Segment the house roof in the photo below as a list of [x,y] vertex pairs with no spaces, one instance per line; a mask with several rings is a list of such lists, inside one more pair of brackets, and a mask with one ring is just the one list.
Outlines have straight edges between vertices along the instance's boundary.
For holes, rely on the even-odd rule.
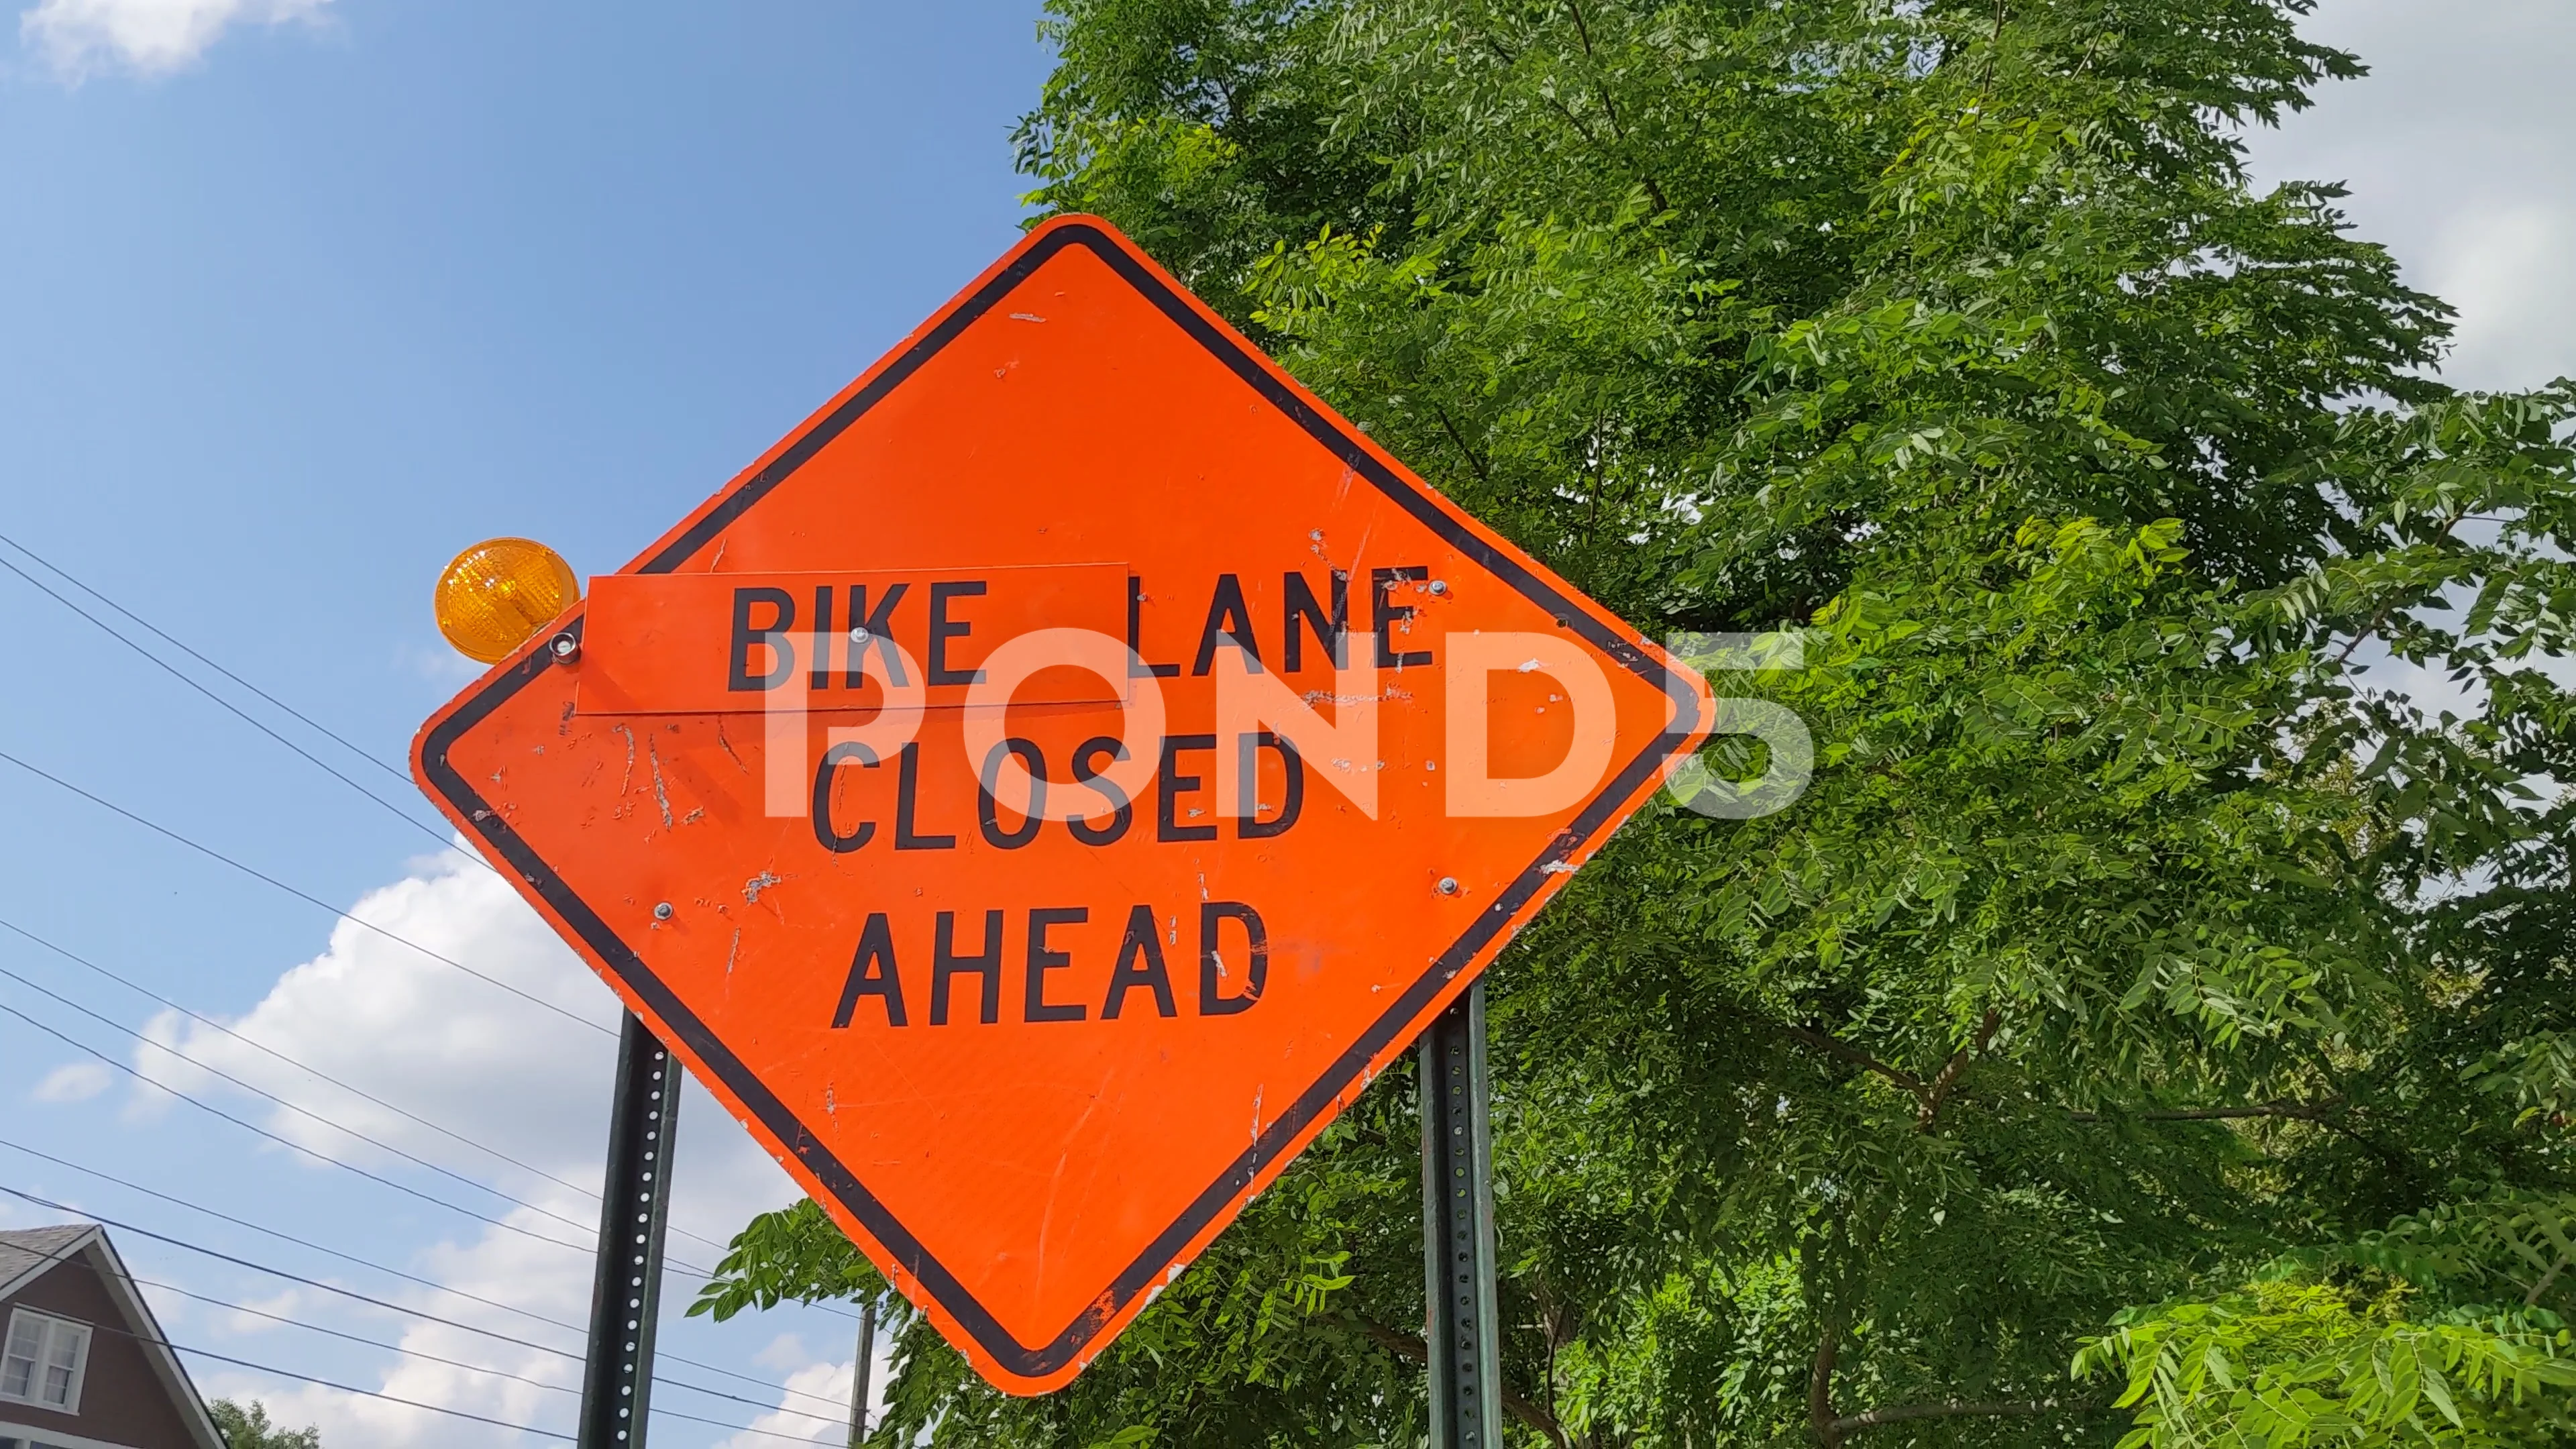
[[202,1449],[222,1449],[224,1442],[196,1388],[100,1224],[76,1223],[49,1227],[0,1231],[0,1299],[5,1299],[73,1257],[85,1256],[127,1321],[125,1331],[133,1337]]
[[66,1258],[87,1238],[100,1231],[94,1224],[69,1224],[57,1226],[0,1231],[0,1297],[22,1285],[20,1281]]

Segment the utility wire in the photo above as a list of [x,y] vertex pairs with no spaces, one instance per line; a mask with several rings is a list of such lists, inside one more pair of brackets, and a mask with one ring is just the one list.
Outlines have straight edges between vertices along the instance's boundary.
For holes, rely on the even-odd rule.
[[[166,1338],[138,1333],[129,1329],[105,1323],[93,1323],[88,1326],[138,1343],[156,1346],[175,1353],[187,1353],[213,1360],[333,1389],[505,1428],[540,1434],[569,1441],[572,1436],[532,1428],[444,1406],[417,1401],[358,1388],[171,1342]],[[0,1186],[4,1190],[79,1218],[77,1211]],[[65,1263],[70,1248],[68,1244],[45,1255],[42,1262],[53,1265]],[[96,1274],[96,1269],[83,1261],[80,1265]]]
[[[0,1139],[0,1145],[34,1158],[263,1235],[279,1241],[471,1302],[579,1334],[586,1332],[583,1328],[515,1305],[488,1298],[222,1212],[7,1139]],[[118,1228],[199,1251],[205,1251],[130,1225],[98,1219]],[[226,1258],[230,1261],[281,1277],[293,1277],[283,1272]],[[80,1210],[65,1207],[60,1210],[77,1214]],[[768,1388],[764,1381],[749,1380]]]
[[[579,1361],[584,1355],[400,1305],[336,1285],[249,1260],[176,1237],[64,1204],[0,1183],[0,1192],[38,1206],[84,1221],[92,1222],[258,1273],[332,1294],[368,1306],[559,1357]],[[658,1357],[671,1357],[675,1362],[736,1378],[763,1388],[774,1390],[830,1405],[837,1411],[846,1407],[829,1399],[716,1367],[656,1352]],[[653,1380],[657,1384],[753,1405],[766,1411],[784,1407],[749,1399],[682,1380],[667,1379],[657,1374]],[[547,1322],[555,1321],[501,1304],[493,1304]],[[585,1331],[568,1325],[560,1325],[580,1334]],[[471,1299],[475,1296],[458,1292],[458,1296]],[[491,1300],[473,1299],[483,1303]]]
[[311,1148],[227,1112],[195,1096],[157,1082],[125,1062],[105,1054],[5,1002],[0,1002],[0,1014],[11,1016],[102,1063],[256,1135],[328,1165],[335,1166],[416,1199],[530,1239],[585,1254],[595,1254],[595,1246],[566,1242],[454,1203]]
[[[293,1113],[449,1179],[595,1237],[595,1228],[415,1155],[395,1145],[321,1115],[130,1028],[3,966],[0,975],[142,1044],[192,1066]],[[154,1083],[166,1091],[185,1096],[164,1084]],[[335,1165],[349,1166],[332,1158]]]
[[[425,835],[445,849],[454,849],[451,838],[421,823],[409,813],[327,763],[222,696],[38,578],[3,558],[1,566],[195,691]],[[169,633],[8,535],[0,535],[1,542],[74,588],[335,743],[399,783],[410,785],[408,777],[332,730]],[[599,1195],[483,1145],[289,1057],[79,957],[8,922],[0,920],[0,925],[32,942],[142,994],[202,1024],[250,1045],[266,1054],[429,1129],[595,1200]],[[155,1042],[16,973],[0,970],[5,975],[88,1017],[204,1070],[293,1112],[432,1171],[578,1229],[585,1225],[476,1181],[308,1110],[163,1044]],[[125,818],[373,932],[575,1020],[582,1020],[561,1008],[352,915],[246,865],[143,818],[3,751],[0,758]],[[427,1195],[268,1132],[186,1094],[172,1092],[200,1108],[297,1151],[433,1203],[541,1241],[574,1247]],[[143,1081],[150,1081],[138,1072],[62,1034],[23,1013],[0,1006],[11,1015],[84,1052]],[[665,1264],[707,1278],[706,1271],[668,1258]],[[720,1250],[724,1245],[681,1228],[682,1235]],[[460,851],[476,865],[492,869],[486,861]],[[584,1020],[583,1024],[606,1034],[604,1029]]]
[[[148,1077],[132,1066],[107,1055],[2,1002],[1,1011],[154,1088],[298,1152],[419,1199],[534,1240],[594,1254],[597,1229],[416,1156],[392,1144],[322,1116],[127,1027],[2,966],[0,976],[16,982],[141,1043],[349,1137],[592,1236],[592,1245],[568,1243],[425,1193],[338,1158],[324,1154],[221,1110],[200,1098]],[[711,1280],[715,1274],[705,1267],[665,1255],[664,1266],[700,1280]]]
[[[406,811],[329,765],[327,763],[207,687],[158,655],[55,589],[5,559],[0,559],[0,565],[173,677],[430,838],[444,849],[455,850],[452,839],[415,819]],[[335,743],[405,786],[414,782],[382,760],[186,643],[8,535],[0,534],[0,542],[101,604]],[[576,1020],[582,1019],[554,1005],[338,909],[230,858],[123,809],[26,762],[0,751],[1,758],[164,836],[216,859],[297,897],[410,948]],[[244,1042],[291,1065],[430,1129],[596,1200],[599,1194],[578,1187],[535,1167],[520,1162],[259,1044],[197,1013],[137,986],[3,920],[0,925],[66,958],[128,986],[191,1018]],[[162,1049],[282,1106],[429,1169],[576,1228],[584,1225],[510,1195],[463,1177],[459,1174],[319,1116],[216,1069],[163,1046]],[[116,1027],[113,1023],[13,973],[5,974],[84,1014]],[[686,1229],[677,1229],[678,1233],[705,1245],[723,1250],[725,1246]],[[710,1276],[705,1270],[693,1268],[687,1263],[666,1259],[667,1266],[677,1266],[702,1278]],[[493,870],[489,863],[467,852],[456,852],[486,870]],[[605,1029],[585,1021],[583,1024],[606,1033]],[[22,1014],[11,1013],[42,1027]],[[542,1241],[559,1241],[540,1237]],[[239,1121],[227,1115],[227,1120]],[[345,1167],[350,1165],[334,1162]],[[508,1227],[508,1224],[495,1224]]]
[[[493,1418],[463,1410],[366,1389],[136,1333],[100,1323],[93,1327],[141,1343],[153,1344],[169,1350],[346,1393],[567,1442],[575,1442],[575,1436]],[[666,1408],[654,1411],[657,1416],[710,1426],[734,1433],[744,1433],[810,1445],[819,1442],[813,1438],[744,1426]]]
[[[382,1350],[392,1352],[471,1372],[515,1381],[550,1391],[577,1395],[579,1390],[491,1367],[477,1365],[386,1342],[209,1296],[170,1284],[138,1276],[128,1276],[136,1286],[155,1289],[202,1304]],[[77,1258],[69,1263],[97,1274],[95,1266]]]
[[143,1343],[153,1344],[176,1352],[355,1395],[566,1442],[576,1442],[573,1435],[510,1422],[454,1408],[370,1390],[214,1352],[99,1324],[96,1328]]
[[[99,964],[31,932],[5,918],[0,918],[0,928],[228,1037],[247,1045],[278,1061],[490,1157],[596,1201],[601,1195],[400,1107],[335,1076],[285,1054]],[[670,1230],[720,1252],[728,1250],[728,1245],[676,1226]]]
[[109,608],[349,751],[350,753],[406,786],[413,784],[404,773],[178,639],[7,535],[0,533],[0,542]]
[[[174,832],[47,772],[5,751],[0,751],[0,762],[6,762],[98,805],[128,820],[266,883],[332,914],[409,948],[429,958],[450,966],[585,1026],[604,1035],[615,1035],[610,1030],[592,1023],[572,1012],[509,984],[487,975],[397,934],[330,905],[322,900],[255,869]],[[21,1013],[11,1012],[73,1046],[123,1070],[131,1071],[122,1064],[102,1056],[91,1049],[35,1022]],[[523,1229],[488,1218],[481,1219],[543,1241],[555,1242],[560,1246],[570,1246]],[[823,1311],[842,1317],[855,1319],[855,1315],[827,1304],[817,1304]],[[702,1277],[712,1276],[702,1269],[694,1269],[683,1263],[675,1264]],[[401,1189],[415,1196],[426,1196],[408,1188]],[[447,1206],[455,1206],[436,1199],[426,1199]],[[483,1217],[469,1212],[470,1216]],[[298,1146],[299,1151],[309,1151]],[[263,1136],[274,1135],[261,1132]],[[457,1211],[468,1211],[458,1207]],[[211,1112],[217,1109],[207,1108]],[[261,1131],[254,1127],[252,1131]],[[689,1234],[693,1238],[699,1235]]]
[[[472,1303],[504,1311],[525,1319],[580,1335],[586,1334],[586,1328],[515,1305],[485,1297],[288,1233],[206,1207],[108,1173],[0,1137],[0,1146],[51,1164],[262,1235],[307,1250]],[[759,1387],[825,1403],[833,1401],[753,1376],[657,1350],[657,1357]],[[116,1227],[203,1253],[210,1251],[106,1219],[95,1219]],[[303,1281],[277,1270],[228,1257],[224,1260],[272,1275]],[[494,1337],[507,1337],[487,1330],[470,1329]],[[422,1317],[432,1317],[414,1310],[396,1310]],[[79,1210],[61,1207],[62,1211],[78,1214]],[[546,1349],[560,1354],[563,1350]],[[692,1389],[699,1386],[681,1384]]]
[[[240,718],[325,772],[357,791],[425,834],[444,849],[454,850],[453,841],[446,835],[433,830],[213,692],[209,690],[202,683],[175,668],[124,634],[34,576],[4,558],[0,558],[0,569],[6,569],[77,614],[111,637]],[[378,759],[216,662],[185,644],[99,591],[15,540],[0,534],[0,544],[5,544],[109,608],[184,652],[244,688],[251,690],[254,694],[330,738],[371,764],[409,785],[410,782]],[[143,991],[158,1002],[228,1035],[247,1043],[388,1110],[396,1112],[398,1114],[434,1131],[477,1148],[525,1170],[550,1180],[571,1190],[581,1193],[596,1200],[599,1194],[564,1181],[544,1171],[509,1158],[506,1154],[500,1154],[473,1142],[436,1124],[426,1121],[426,1120],[373,1096],[267,1049],[192,1011],[154,993]],[[367,1137],[335,1122],[326,1121],[294,1103],[287,1102],[202,1063],[194,1063],[246,1089],[275,1101],[287,1108],[368,1142],[404,1159],[484,1191],[494,1191],[486,1186],[437,1165],[424,1161],[400,1149]],[[140,987],[133,987],[134,984],[81,959],[15,926],[0,920],[0,927],[4,927],[101,974],[109,976],[120,983],[142,992]],[[586,1226],[563,1216],[495,1191],[493,1194],[549,1217],[577,1228]],[[12,973],[12,978],[43,992],[83,1013],[104,1022],[105,1019],[38,986],[22,977],[17,977]],[[685,1230],[680,1230],[686,1236],[700,1242],[721,1249],[725,1246]],[[461,856],[488,870],[488,863],[468,853],[458,852]],[[12,763],[20,764],[22,768],[26,768],[24,762],[12,759]],[[115,1027],[116,1024],[112,1022],[105,1023]],[[194,1060],[182,1056],[183,1060]],[[55,781],[58,785],[65,782]],[[170,1053],[179,1057],[179,1053]],[[164,831],[164,834],[169,834],[169,832]]]
[[0,928],[132,991],[211,1030],[217,1031],[278,1061],[501,1162],[596,1200],[600,1194],[448,1129],[295,1058],[283,1054],[213,1018],[204,1015],[2,917]]
[[[737,1426],[726,1422],[690,1414],[665,1407],[655,1407],[649,1411],[651,1417],[675,1419],[719,1428],[738,1433],[748,1433],[795,1443],[810,1445],[827,1442],[807,1436],[792,1435],[746,1426]],[[762,1406],[764,1411],[798,1413],[803,1417],[822,1418],[818,1415],[803,1415],[798,1411]],[[657,1378],[654,1382],[659,1387],[665,1382]],[[840,1423],[837,1415],[832,1422]]]
[[[203,1295],[176,1286],[135,1277],[137,1285],[154,1288],[221,1309],[470,1372],[511,1380],[553,1392],[579,1397],[580,1389],[481,1365],[474,1364],[383,1341]],[[704,1393],[770,1411],[837,1424],[840,1416],[816,1414],[656,1377],[656,1386]],[[580,1355],[558,1354],[564,1358],[581,1363]]]
[[5,751],[0,751],[1,760],[170,840],[362,928],[465,973],[603,1035],[615,1036],[615,1032],[563,1007],[457,961],[335,906],[272,876],[117,805]]
[[[156,1289],[212,1307],[477,1374],[514,1381],[551,1392],[579,1397],[580,1389],[379,1340],[209,1296],[171,1284],[129,1275],[129,1280],[138,1286]],[[822,1415],[720,1393],[720,1397],[762,1409],[838,1425],[840,1415]],[[656,1377],[657,1386],[701,1392],[715,1392]],[[84,1259],[70,1259],[66,1263],[98,1275],[100,1270]],[[580,1362],[580,1356],[557,1352],[562,1357]],[[743,1432],[765,1433],[758,1429],[743,1428]]]
[[358,793],[413,829],[448,848],[449,836],[417,820],[408,811],[372,791],[243,710],[7,559],[0,557],[0,569],[6,569],[90,623],[160,669]]

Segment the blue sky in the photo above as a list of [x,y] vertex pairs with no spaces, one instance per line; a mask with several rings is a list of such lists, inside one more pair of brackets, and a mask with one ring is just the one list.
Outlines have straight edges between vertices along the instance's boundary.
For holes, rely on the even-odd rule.
[[[473,672],[433,632],[426,591],[458,547],[503,532],[546,539],[586,572],[611,570],[877,356],[1017,235],[1009,132],[1046,70],[1032,4],[504,4],[473,0],[342,0],[328,4],[54,0],[0,60],[0,531],[394,764],[419,721]],[[268,1002],[245,1032],[580,1185],[594,1184],[607,1081],[607,1040],[360,931],[332,946],[333,917],[0,762],[0,917],[203,1012],[232,1020]],[[14,576],[0,575],[0,749],[342,908],[411,876],[445,830],[425,836],[141,660]],[[309,1162],[184,1104],[138,1102],[128,1081],[22,1022],[0,1014],[0,1137],[379,1261],[579,1321],[588,1261]],[[559,1429],[572,1401],[164,1298],[172,1338],[242,1358],[395,1391]],[[484,878],[428,870],[401,929],[602,1021],[608,997]],[[123,1234],[139,1273],[209,1296],[568,1384],[570,1366],[318,1295]],[[0,1148],[0,1183],[407,1304],[438,1296]],[[595,1207],[197,1028],[190,1053],[438,1163],[587,1224]],[[729,1122],[701,1111],[684,1127],[682,1223],[716,1239],[788,1191]],[[723,1329],[674,1328],[670,1348],[775,1384],[815,1365],[848,1367],[851,1323],[827,1314],[776,1314]],[[206,1364],[209,1389],[257,1388],[341,1442],[471,1442],[485,1431]],[[427,1190],[559,1237],[580,1235],[193,1075],[189,1089],[239,1116]],[[0,965],[136,1030],[160,1007],[3,932]],[[157,1075],[171,1060],[3,977],[0,1002]],[[437,819],[409,788],[301,730],[296,737],[426,825]],[[756,1407],[666,1390],[659,1405],[747,1425]],[[665,1420],[658,1442],[712,1444],[719,1430]],[[280,974],[321,954],[323,978],[281,988]],[[773,1405],[778,1392],[681,1370]],[[507,1322],[452,1298],[443,1313]]]
[[[1007,134],[1046,70],[1032,4],[415,0],[24,0],[0,64],[0,531],[393,764],[419,721],[474,672],[434,635],[426,590],[458,547],[503,532],[548,540],[586,573],[611,570],[872,360],[1014,238],[1020,211]],[[0,1004],[270,1131],[511,1224],[497,1228],[309,1160],[162,1095],[0,1010],[0,1138],[429,1279],[577,1322],[587,1298],[588,1259],[526,1235],[574,1235],[596,1210],[568,1184],[595,1183],[609,1059],[605,1037],[359,929],[0,760],[0,917],[525,1165],[512,1166],[303,1074],[1,930],[0,966],[107,1018],[103,1023],[0,976]],[[11,576],[0,577],[0,751],[599,1024],[613,1020],[607,994],[480,868],[436,861],[435,818],[408,788],[229,688],[228,694],[391,802],[368,802]],[[2259,173],[2352,178],[2357,221],[2465,310],[2456,379],[2513,386],[2576,370],[2576,185],[2550,155],[2576,127],[2576,18],[2552,0],[2329,0],[2317,32],[2363,50],[2380,71],[2256,143]],[[552,1429],[568,1424],[571,1396],[334,1340],[158,1291],[172,1337],[219,1353]],[[780,1312],[726,1326],[677,1324],[665,1346],[710,1367],[671,1370],[758,1403],[668,1389],[656,1406],[746,1426],[789,1385],[824,1410],[848,1391],[851,1322],[825,1312]],[[446,1316],[566,1344],[570,1337],[0,1147],[0,1184]],[[569,1364],[119,1234],[142,1275],[203,1296],[568,1386]],[[335,1445],[538,1443],[205,1360],[210,1391],[254,1391]],[[681,1227],[717,1239],[790,1189],[701,1095],[682,1132]],[[534,1207],[437,1176],[134,1043],[134,1030]],[[726,1442],[725,1429],[663,1418],[654,1435],[671,1447]],[[832,1439],[829,1422],[770,1415],[760,1428]],[[0,1225],[49,1216],[0,1201]]]

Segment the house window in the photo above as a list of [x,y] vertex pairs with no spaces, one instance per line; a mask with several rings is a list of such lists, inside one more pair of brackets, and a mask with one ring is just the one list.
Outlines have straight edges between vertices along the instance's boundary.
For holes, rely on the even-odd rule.
[[87,1325],[22,1308],[11,1314],[4,1348],[0,1348],[0,1399],[26,1403],[77,1413],[91,1330]]

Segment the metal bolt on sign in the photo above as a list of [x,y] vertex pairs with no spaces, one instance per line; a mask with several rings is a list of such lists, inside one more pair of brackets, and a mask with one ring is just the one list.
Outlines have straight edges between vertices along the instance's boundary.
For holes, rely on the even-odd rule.
[[630,1012],[622,1024],[577,1441],[578,1449],[640,1449],[644,1442],[665,1241],[680,1078],[666,1050]]

